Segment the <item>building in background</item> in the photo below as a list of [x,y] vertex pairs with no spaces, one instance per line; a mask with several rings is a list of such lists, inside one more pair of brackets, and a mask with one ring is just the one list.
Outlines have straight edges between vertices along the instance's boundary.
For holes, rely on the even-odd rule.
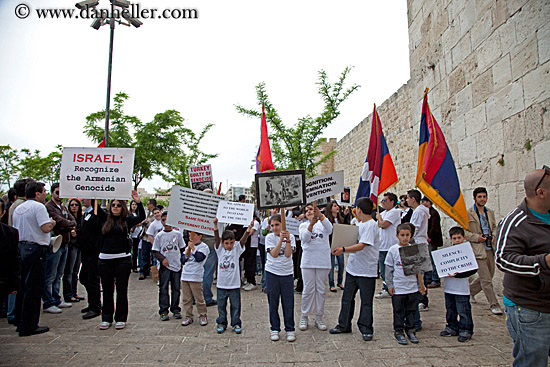
[[254,200],[250,187],[238,187],[230,186],[228,190],[225,195],[226,200],[231,201],[238,201],[239,196],[241,195],[245,195],[246,197],[246,202],[249,203],[253,203]]

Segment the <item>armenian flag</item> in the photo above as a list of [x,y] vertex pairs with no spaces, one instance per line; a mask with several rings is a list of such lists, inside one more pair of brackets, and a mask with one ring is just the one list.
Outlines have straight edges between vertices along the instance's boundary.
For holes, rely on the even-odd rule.
[[420,130],[418,164],[417,168],[416,185],[429,199],[448,215],[468,230],[468,217],[465,202],[461,191],[457,173],[452,155],[446,143],[445,138],[437,122],[431,112],[428,103],[427,97],[428,89],[426,88],[424,96],[421,119]]
[[268,134],[266,118],[264,105],[262,103],[262,109],[261,132],[261,140],[260,144],[256,158],[256,172],[259,173],[264,172],[270,170],[274,170],[274,166],[272,160]]
[[376,206],[378,195],[397,183],[398,179],[394,165],[383,133],[379,116],[375,104],[374,108],[370,139],[367,156],[364,164],[356,197],[356,199],[362,197],[369,197]]

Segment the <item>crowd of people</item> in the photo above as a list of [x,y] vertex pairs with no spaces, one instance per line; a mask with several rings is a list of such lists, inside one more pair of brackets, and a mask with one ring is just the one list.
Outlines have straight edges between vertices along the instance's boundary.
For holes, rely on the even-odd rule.
[[[442,286],[436,270],[410,275],[404,274],[399,247],[427,243],[430,251],[444,246],[439,214],[430,200],[414,189],[399,197],[391,192],[383,193],[378,210],[370,198],[357,198],[354,209],[341,207],[337,201],[331,199],[323,209],[313,203],[284,212],[274,209],[262,220],[257,210],[249,226],[215,222],[214,236],[172,227],[166,222],[167,212],[152,199],[147,202],[147,214],[136,191],[132,191],[132,201],[112,200],[104,207],[89,199],[69,199],[65,207],[58,183],[50,186],[51,199],[46,203],[47,192],[44,184],[30,179],[21,179],[9,190],[7,201],[0,200],[2,219],[1,231],[2,257],[0,283],[2,311],[21,337],[48,332],[48,327],[39,325],[40,312],[58,314],[78,302],[88,301],[81,317],[86,320],[101,317],[100,329],[124,329],[128,316],[128,286],[131,272],[140,272],[139,279],[144,280],[152,274],[159,288],[159,320],[180,319],[183,326],[193,324],[195,306],[200,326],[208,325],[207,307],[217,305],[216,333],[224,333],[229,325],[237,335],[243,331],[240,290],[251,291],[257,289],[256,278],[261,273],[261,291],[266,292],[269,308],[270,340],[279,341],[282,326],[279,311],[281,304],[286,340],[292,343],[296,338],[294,293],[301,293],[299,330],[306,330],[312,316],[314,327],[332,334],[351,333],[356,294],[360,294],[360,308],[357,325],[364,341],[373,340],[373,299],[392,298],[394,337],[399,344],[419,343],[416,332],[422,329],[421,313],[429,310],[428,290]],[[526,200],[497,225],[494,213],[487,205],[487,190],[480,186],[473,191],[474,204],[468,212],[469,228],[451,227],[447,239],[454,245],[470,242],[478,264],[477,271],[448,274],[443,279],[446,313],[441,337],[457,337],[459,342],[470,340],[475,332],[471,304],[482,290],[494,315],[503,315],[492,282],[496,266],[504,272],[504,303],[509,331],[514,341],[513,353],[519,365],[534,365],[532,355],[547,357],[550,350],[547,332],[549,321],[550,250],[547,239],[550,227],[550,170],[546,168],[529,173],[525,181]],[[327,282],[331,292],[342,290],[340,311],[336,325],[329,330],[323,318]],[[336,224],[358,225],[358,238],[354,245],[339,246],[331,241]],[[294,236],[284,226],[286,217],[300,220],[299,232]],[[526,331],[525,317],[538,324],[534,332]],[[78,280],[86,288],[86,297],[78,293]],[[376,294],[376,280],[381,277],[383,288]],[[51,245],[58,236],[62,239],[59,248]],[[211,290],[216,275],[216,300]],[[350,254],[345,264],[344,253]]]

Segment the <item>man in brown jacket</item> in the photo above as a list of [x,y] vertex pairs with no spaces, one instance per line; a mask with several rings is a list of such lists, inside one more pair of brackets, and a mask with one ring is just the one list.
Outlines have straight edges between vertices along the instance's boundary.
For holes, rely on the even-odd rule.
[[482,289],[490,305],[491,312],[496,315],[503,315],[494,291],[492,281],[495,271],[495,264],[493,240],[497,227],[493,210],[486,208],[487,198],[487,190],[483,187],[478,187],[473,192],[475,204],[468,210],[469,231],[465,231],[466,235],[466,240],[470,242],[476,258],[479,267],[477,278],[470,278],[470,291],[472,300]]

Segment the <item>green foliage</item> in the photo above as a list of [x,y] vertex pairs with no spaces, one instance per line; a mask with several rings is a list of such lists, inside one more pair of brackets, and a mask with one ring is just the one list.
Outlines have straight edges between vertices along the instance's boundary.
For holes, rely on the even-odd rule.
[[[256,86],[258,105],[264,104],[266,112],[266,119],[271,127],[270,138],[270,144],[274,162],[276,169],[305,169],[307,177],[315,176],[317,167],[333,155],[335,150],[323,156],[319,149],[320,145],[326,140],[320,137],[324,130],[340,114],[339,107],[359,86],[355,84],[348,88],[344,87],[345,81],[352,68],[346,67],[337,82],[331,84],[328,80],[328,76],[324,70],[319,71],[317,84],[319,93],[325,104],[324,108],[318,117],[305,116],[299,119],[297,124],[292,127],[285,126],[282,121],[277,111],[270,102],[266,89],[265,83],[261,83]],[[244,115],[255,118],[261,118],[261,110],[249,109],[236,104],[237,111]]]
[[525,149],[528,151],[530,151],[532,148],[532,140],[530,139],[528,139],[524,145]]
[[19,170],[19,160],[18,151],[14,149],[9,145],[2,145],[0,148],[0,185],[7,185],[8,187],[12,187],[12,184],[18,176]]
[[42,181],[50,186],[54,183],[59,181],[60,167],[62,155],[62,145],[56,145],[56,150],[50,153],[46,156],[42,157],[38,149],[33,152],[28,149],[21,149],[22,156],[19,162],[20,169],[19,178],[32,178],[38,181]]
[[[191,152],[189,158],[182,145],[194,140],[196,136],[193,131],[184,126],[184,119],[177,110],[169,110],[155,115],[153,121],[144,123],[134,116],[124,114],[124,103],[129,97],[126,93],[120,92],[114,97],[114,107],[110,112],[109,147],[130,147],[135,149],[135,156],[133,177],[134,189],[138,188],[139,184],[145,179],[150,179],[157,174],[165,179],[170,178],[170,174],[166,174],[166,170],[174,169],[174,165],[183,166],[179,161],[192,162],[193,150],[201,158],[209,159],[218,156],[201,153],[196,146]],[[87,116],[84,131],[87,137],[99,144],[103,139],[104,133],[104,121],[105,111],[98,111]],[[208,124],[200,135],[199,141],[213,124]]]

